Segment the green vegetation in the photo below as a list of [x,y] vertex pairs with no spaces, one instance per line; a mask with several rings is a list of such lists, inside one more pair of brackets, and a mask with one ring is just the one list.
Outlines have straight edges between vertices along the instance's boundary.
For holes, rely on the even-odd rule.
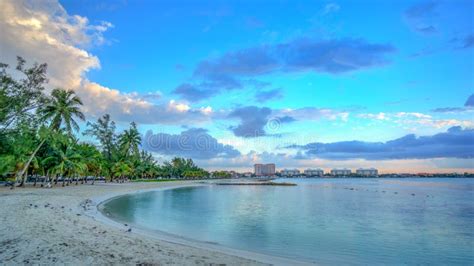
[[212,176],[216,178],[231,178],[231,173],[230,173],[226,171],[216,171],[212,173]]
[[39,176],[43,185],[55,185],[61,182],[62,186],[81,183],[86,183],[90,180],[92,185],[98,177],[107,181],[123,182],[130,179],[139,181],[148,180],[159,181],[183,179],[199,179],[208,177],[209,173],[195,165],[191,159],[175,158],[160,166],[149,153],[140,149],[141,137],[134,122],[131,123],[129,128],[120,133],[116,132],[115,123],[107,113],[93,122],[87,122],[87,128],[82,134],[94,139],[98,145],[81,141],[75,136],[80,133],[79,121],[85,121],[85,116],[81,109],[83,103],[73,90],[58,88],[52,90],[50,94],[46,93],[45,86],[47,82],[46,72],[47,64],[36,64],[28,68],[24,59],[19,56],[14,75],[8,65],[0,63],[0,179],[11,181],[23,187],[28,177],[34,177],[35,186]]

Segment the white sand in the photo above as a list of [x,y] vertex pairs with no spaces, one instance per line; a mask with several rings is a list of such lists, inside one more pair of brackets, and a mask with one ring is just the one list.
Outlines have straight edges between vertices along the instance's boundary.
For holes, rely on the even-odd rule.
[[143,230],[132,228],[132,232],[126,232],[127,227],[112,221],[97,212],[96,205],[102,201],[113,196],[143,190],[189,185],[191,182],[164,182],[162,183],[127,183],[123,184],[97,183],[93,185],[74,185],[49,189],[28,187],[11,190],[5,187],[0,187],[0,264],[5,265],[30,264],[74,264],[118,264],[133,265],[138,264],[159,265],[166,264],[189,265],[262,265],[262,262],[284,265],[297,264],[293,261],[242,251],[235,250],[214,245],[190,241],[160,234],[151,234]]

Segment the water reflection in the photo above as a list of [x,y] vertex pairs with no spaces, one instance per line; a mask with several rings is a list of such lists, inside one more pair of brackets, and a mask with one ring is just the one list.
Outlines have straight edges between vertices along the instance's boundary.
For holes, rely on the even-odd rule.
[[205,241],[216,242],[226,246],[330,264],[343,263],[367,264],[380,263],[396,264],[405,263],[451,264],[455,263],[474,264],[474,233],[473,180],[463,179],[411,179],[393,180],[361,179],[301,179],[296,187],[232,186],[211,186],[184,188],[126,196],[109,202],[104,207],[118,219],[150,228]]

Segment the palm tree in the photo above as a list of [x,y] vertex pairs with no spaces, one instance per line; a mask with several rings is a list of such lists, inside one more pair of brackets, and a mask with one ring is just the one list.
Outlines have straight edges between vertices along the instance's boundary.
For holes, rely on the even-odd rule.
[[63,123],[67,132],[71,135],[73,127],[75,131],[79,131],[79,126],[73,117],[77,117],[84,121],[85,117],[80,108],[83,104],[80,98],[76,95],[74,91],[70,90],[65,90],[57,88],[53,90],[51,94],[52,98],[49,103],[41,111],[43,121],[51,121],[50,128],[53,130],[58,131]]
[[51,169],[55,174],[59,174],[62,178],[62,186],[65,186],[65,176],[72,177],[77,175],[75,174],[82,173],[86,169],[86,165],[82,162],[82,158],[81,154],[77,152],[75,145],[71,139],[63,137],[60,141],[59,145],[57,145],[53,153],[49,156],[43,160],[43,164],[47,164],[51,163],[55,166]]
[[[57,88],[52,91],[51,96],[46,105],[38,111],[41,115],[42,121],[51,121],[49,129],[57,132],[63,124],[68,133],[72,136],[72,129],[78,131],[79,127],[75,119],[75,117],[85,121],[85,117],[79,108],[83,104],[79,97],[71,90],[67,91],[59,88]],[[24,183],[25,177],[24,175],[34,157],[46,140],[45,136],[33,152],[21,171],[18,174],[15,180],[15,184],[19,177],[22,177],[21,187]]]
[[[90,174],[94,176],[94,181],[91,183],[94,184],[95,178],[101,171],[102,169],[102,165],[103,157],[99,150],[94,146],[90,144],[79,144],[77,147],[79,153],[81,154],[83,163],[87,166],[88,174]],[[87,175],[83,180],[87,183]]]
[[124,182],[123,181],[124,178],[132,173],[132,168],[125,162],[121,161],[119,162],[118,162],[114,165],[112,170],[114,175],[119,177],[120,182]]
[[119,139],[119,144],[123,153],[124,157],[126,158],[132,155],[136,156],[139,152],[139,146],[141,143],[141,137],[138,131],[134,122],[132,122],[129,130],[125,130],[120,136]]

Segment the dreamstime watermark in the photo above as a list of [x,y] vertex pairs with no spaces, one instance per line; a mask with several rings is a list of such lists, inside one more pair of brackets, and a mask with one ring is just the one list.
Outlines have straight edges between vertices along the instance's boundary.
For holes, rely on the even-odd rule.
[[221,140],[216,139],[204,130],[188,130],[184,131],[179,134],[170,134],[162,132],[154,133],[149,132],[144,136],[142,144],[144,148],[150,151],[171,153],[174,152],[180,153],[193,152],[213,152],[217,154],[241,147],[250,147],[256,151],[268,150],[270,148],[282,149],[302,146],[315,141],[315,134],[310,132],[303,132],[296,136],[293,134],[287,136],[281,131],[283,122],[277,117],[270,118],[262,129],[255,129],[250,133],[239,136],[235,136]]

